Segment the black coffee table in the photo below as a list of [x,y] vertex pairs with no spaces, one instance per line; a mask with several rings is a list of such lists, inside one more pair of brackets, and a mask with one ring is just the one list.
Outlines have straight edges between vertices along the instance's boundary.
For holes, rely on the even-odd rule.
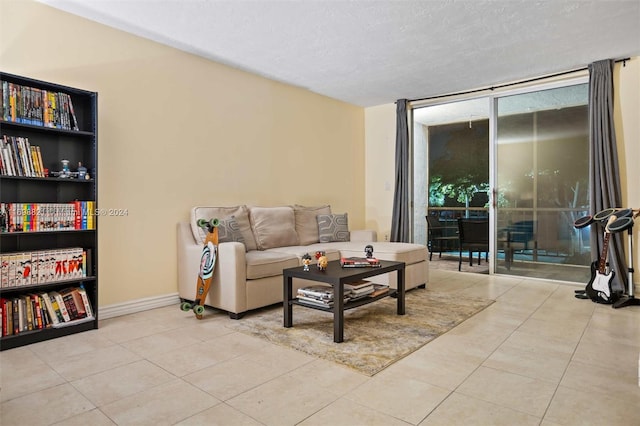
[[[344,318],[344,311],[376,301],[388,296],[397,297],[397,315],[405,315],[405,262],[380,261],[382,267],[352,268],[342,268],[339,261],[330,261],[325,271],[319,271],[315,265],[310,265],[310,271],[304,271],[303,266],[285,269],[283,273],[284,327],[288,328],[293,326],[293,320],[292,316],[294,304],[314,309],[333,312],[334,318],[334,342],[338,343],[343,342]],[[345,284],[356,282],[366,278],[394,271],[397,273],[397,290],[391,289],[385,294],[361,299],[344,303],[343,297]],[[309,305],[299,301],[293,295],[292,286],[293,278],[299,278],[333,285],[333,307],[326,307]]]

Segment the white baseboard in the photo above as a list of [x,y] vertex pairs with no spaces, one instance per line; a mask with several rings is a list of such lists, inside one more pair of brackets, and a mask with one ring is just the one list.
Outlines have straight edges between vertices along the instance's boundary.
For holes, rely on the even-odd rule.
[[99,307],[98,316],[101,320],[139,312],[165,306],[176,305],[180,302],[180,298],[177,292],[170,294],[134,300],[116,304]]

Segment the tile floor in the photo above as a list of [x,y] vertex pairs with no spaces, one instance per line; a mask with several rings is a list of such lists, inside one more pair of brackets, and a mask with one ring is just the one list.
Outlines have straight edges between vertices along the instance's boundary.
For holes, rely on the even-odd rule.
[[172,306],[101,321],[100,329],[1,352],[0,425],[22,425],[365,425],[640,425],[640,388],[638,384],[638,358],[640,351],[640,307],[615,308],[573,298],[575,287],[556,283],[431,269],[431,288],[497,299],[497,303],[373,377],[226,329],[227,315],[208,310],[202,322]]

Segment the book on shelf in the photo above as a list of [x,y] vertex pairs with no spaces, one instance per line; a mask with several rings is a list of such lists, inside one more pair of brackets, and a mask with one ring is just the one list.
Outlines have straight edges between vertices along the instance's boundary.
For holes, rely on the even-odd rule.
[[54,314],[57,319],[57,321],[53,320],[54,324],[63,323],[65,322],[65,319],[63,315],[59,305],[56,297],[50,292],[46,294],[51,304],[52,312],[52,317]]
[[313,297],[318,298],[333,299],[333,288],[328,285],[314,285],[312,286],[303,287],[297,290],[298,295]]
[[357,300],[366,297],[374,291],[374,285],[371,281],[365,280],[360,280],[360,281],[352,283],[345,284],[345,290],[349,290],[349,295],[351,300]]
[[333,305],[333,299],[329,300],[325,299],[319,299],[311,297],[309,297],[298,294],[297,299],[299,300],[298,301],[316,306],[325,307],[332,307]]
[[86,290],[83,285],[79,285],[81,286],[76,289],[80,295],[84,304],[85,312],[86,310],[86,315],[89,317],[93,317],[93,311]]
[[0,298],[0,307],[2,310],[2,336],[12,335],[14,331],[13,326],[13,304],[12,299],[6,298]]
[[350,294],[349,292],[351,298],[357,298],[362,297],[368,295],[374,291],[374,289],[373,285],[370,285],[370,286],[355,290],[350,291]]
[[386,285],[378,284],[374,284],[374,288],[373,292],[369,294],[369,297],[375,297],[386,294],[389,292],[389,287]]
[[24,324],[24,320],[21,315],[22,310],[23,312],[22,304],[19,297],[15,297],[12,302],[13,310],[13,324],[14,330],[13,334],[17,334],[21,332]]
[[32,301],[29,295],[22,295],[21,298],[25,308],[24,314],[26,330],[34,330],[35,314],[35,310],[33,307]]
[[[298,294],[297,298],[299,302],[315,306],[330,308],[334,306],[334,300],[320,299],[312,297],[305,296]],[[346,303],[351,299],[348,295],[343,298],[343,302]]]
[[343,268],[355,268],[376,267],[380,267],[381,265],[380,261],[376,258],[356,257],[343,257],[340,259],[340,263]]
[[86,314],[82,308],[82,306],[77,304],[71,289],[62,289],[59,293],[62,297],[63,302],[66,308],[69,315],[70,321],[83,318]]
[[49,293],[51,298],[55,299],[56,306],[57,305],[63,320],[62,322],[67,322],[71,321],[71,318],[67,309],[66,305],[62,296],[59,292],[55,291],[50,291]]
[[371,287],[374,284],[370,281],[366,280],[360,280],[360,281],[349,283],[344,284],[345,289],[354,290]]
[[49,295],[45,292],[39,294],[41,299],[49,318],[51,325],[55,325],[54,326],[60,322],[58,314],[54,308]]

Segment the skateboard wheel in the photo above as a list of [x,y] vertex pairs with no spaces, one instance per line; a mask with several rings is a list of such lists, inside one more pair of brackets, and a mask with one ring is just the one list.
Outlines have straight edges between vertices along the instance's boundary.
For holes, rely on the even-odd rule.
[[181,310],[186,312],[187,311],[191,310],[192,306],[191,303],[187,302],[183,302],[181,305]]
[[204,313],[205,309],[203,305],[198,305],[193,308],[195,314],[200,316],[201,315]]
[[218,218],[213,218],[209,220],[203,219],[198,219],[197,222],[197,226],[202,228],[206,228],[210,230],[210,231],[214,228],[219,226],[220,222]]

